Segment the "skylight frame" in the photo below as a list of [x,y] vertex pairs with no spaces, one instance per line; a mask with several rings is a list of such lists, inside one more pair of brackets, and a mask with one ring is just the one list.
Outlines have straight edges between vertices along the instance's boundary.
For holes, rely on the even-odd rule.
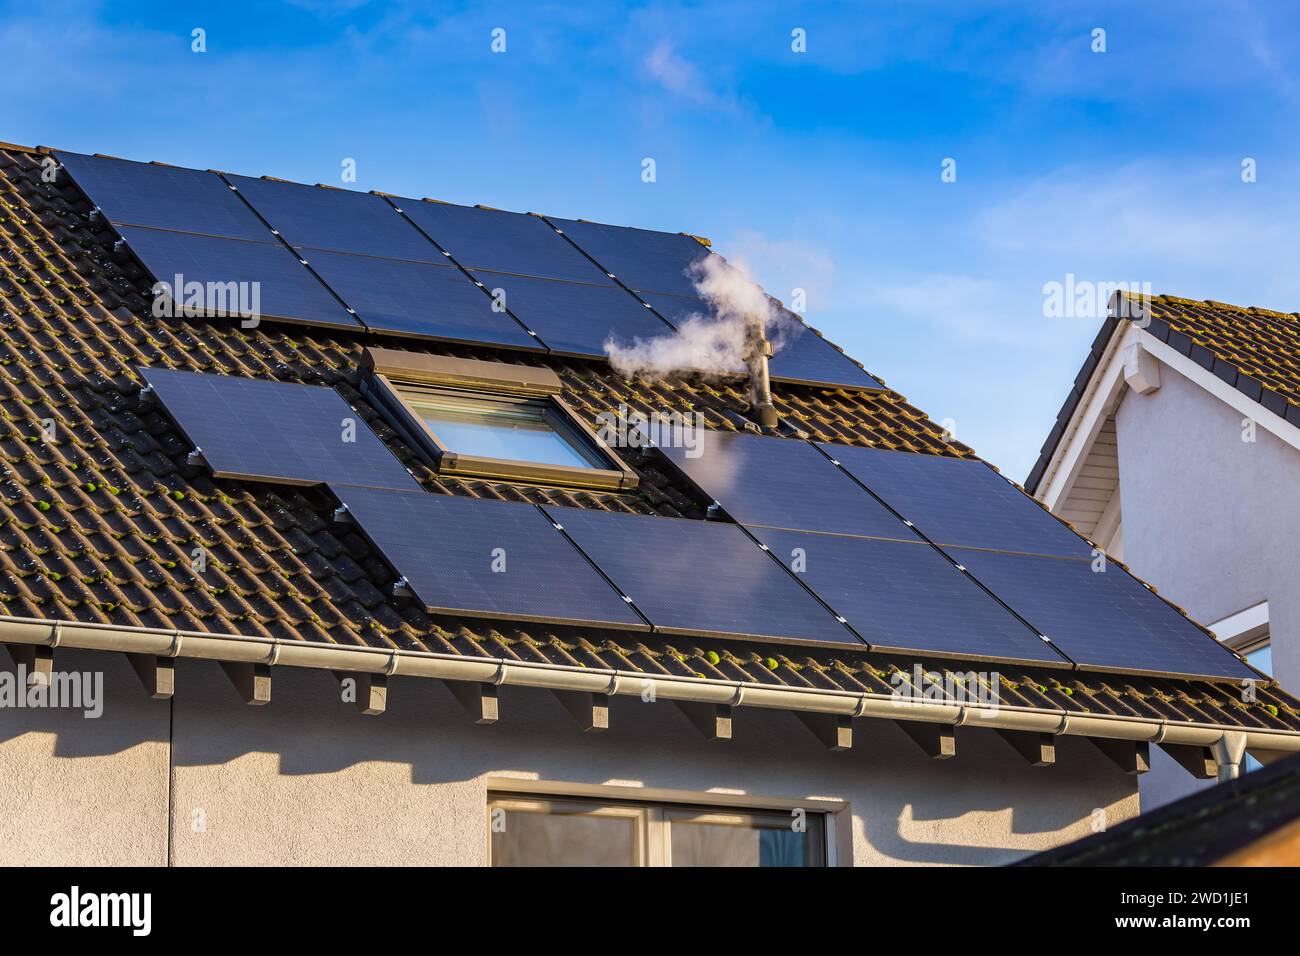
[[[466,361],[446,357],[386,350],[367,350],[368,375],[362,385],[392,424],[412,446],[423,453],[430,466],[440,475],[477,478],[595,490],[628,491],[637,487],[640,477],[620,459],[613,449],[571,409],[559,394],[559,377],[522,374],[519,366],[506,363],[472,362],[472,374],[466,375]],[[422,394],[464,399],[487,408],[526,404],[537,408],[550,429],[584,458],[605,461],[609,467],[585,467],[476,455],[458,451],[440,438],[413,403]]]

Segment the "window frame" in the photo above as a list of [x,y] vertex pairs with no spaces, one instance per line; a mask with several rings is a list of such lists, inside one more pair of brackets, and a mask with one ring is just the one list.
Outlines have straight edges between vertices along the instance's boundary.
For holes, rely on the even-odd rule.
[[513,795],[495,795],[489,791],[487,801],[488,830],[487,863],[491,867],[492,851],[492,811],[498,808],[517,812],[550,813],[567,810],[573,815],[604,817],[633,820],[637,824],[634,828],[635,838],[633,867],[649,866],[650,848],[653,842],[651,835],[651,820],[646,808],[628,804],[604,803],[583,799],[570,799]]
[[[640,478],[562,398],[560,378],[547,369],[373,348],[365,353],[366,374],[362,380],[362,393],[374,401],[386,419],[413,448],[422,453],[430,467],[440,475],[480,478],[598,490],[628,491],[637,487]],[[576,448],[583,458],[583,450],[605,459],[611,467],[603,468],[539,463],[520,459],[506,459],[461,453],[445,444],[408,400],[404,391],[453,396],[490,404],[535,404],[557,433]]]
[[821,834],[821,867],[852,866],[852,817],[849,802],[821,798],[795,799],[712,791],[688,791],[615,785],[598,785],[490,776],[486,781],[485,818],[485,865],[492,866],[492,809],[507,803],[529,809],[549,803],[579,807],[614,808],[641,812],[645,816],[642,866],[657,867],[671,866],[671,819],[717,817],[719,822],[789,815],[792,810],[801,809],[819,818]]

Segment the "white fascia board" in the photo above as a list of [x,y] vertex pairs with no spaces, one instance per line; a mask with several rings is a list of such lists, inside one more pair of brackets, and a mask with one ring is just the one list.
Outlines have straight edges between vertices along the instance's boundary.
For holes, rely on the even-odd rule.
[[1089,381],[1086,393],[1073,413],[1068,434],[1058,445],[1052,456],[1036,497],[1053,512],[1067,498],[1090,450],[1107,418],[1112,414],[1126,385],[1124,355],[1125,347],[1137,341],[1140,331],[1134,323],[1125,321],[1107,345],[1102,358]]
[[1067,498],[1101,427],[1117,405],[1117,401],[1126,387],[1125,358],[1133,355],[1134,348],[1147,353],[1169,369],[1183,376],[1287,444],[1300,451],[1300,429],[1235,388],[1135,323],[1128,322],[1113,337],[1089,383],[1088,390],[1073,414],[1069,434],[1058,446],[1040,483],[1039,500],[1053,511]]
[[1163,364],[1188,379],[1267,431],[1295,449],[1300,450],[1300,430],[1280,416],[1272,412],[1191,359],[1149,333],[1143,333],[1142,345]]

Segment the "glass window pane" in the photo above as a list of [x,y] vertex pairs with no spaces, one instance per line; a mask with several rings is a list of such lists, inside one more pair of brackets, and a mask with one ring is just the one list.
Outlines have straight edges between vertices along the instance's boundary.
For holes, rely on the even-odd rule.
[[[1271,644],[1266,642],[1245,653],[1248,663],[1265,674],[1272,675],[1272,665]],[[1247,753],[1243,769],[1247,772],[1259,769],[1264,765]]]
[[673,867],[754,867],[760,865],[761,855],[759,833],[753,829],[731,826],[674,822],[671,827],[672,863]]
[[458,399],[407,393],[407,401],[446,448],[459,454],[584,468],[607,467],[575,446],[564,433],[556,429],[544,405],[528,402],[496,402],[489,400]]
[[1246,657],[1249,664],[1266,674],[1272,676],[1272,663],[1271,644],[1265,643],[1247,652]]
[[740,816],[729,822],[721,822],[725,817],[704,815],[697,819],[670,816],[671,859],[673,867],[798,867],[823,865],[821,846],[821,820],[809,816],[806,831],[794,831],[791,819]]
[[505,813],[504,831],[491,833],[492,867],[523,866],[634,866],[638,864],[638,819],[631,816],[604,816],[576,813],[510,810]]

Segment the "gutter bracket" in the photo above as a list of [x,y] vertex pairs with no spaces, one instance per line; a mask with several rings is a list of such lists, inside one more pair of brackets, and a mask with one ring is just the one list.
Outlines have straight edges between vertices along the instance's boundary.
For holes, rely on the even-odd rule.
[[805,711],[793,711],[794,715],[807,727],[828,750],[838,752],[850,750],[852,746],[852,718],[848,715],[823,714]]
[[955,756],[955,725],[917,721],[895,720],[895,725],[902,729],[931,759],[948,759]]
[[26,671],[26,682],[29,687],[42,682],[47,688],[51,682],[54,645],[18,644],[6,642],[5,646],[16,667]]
[[495,724],[499,718],[498,687],[504,677],[504,665],[500,665],[497,679],[492,683],[482,683],[474,681],[450,680],[442,681],[443,685],[449,690],[476,724]]
[[732,740],[732,707],[728,704],[715,704],[687,701],[674,701],[677,707],[706,739],[712,741]]
[[609,728],[609,696],[603,693],[579,691],[551,690],[553,694],[586,733],[603,731]]
[[1175,760],[1196,779],[1215,779],[1219,777],[1220,767],[1214,748],[1209,746],[1184,745],[1161,743],[1161,748]]
[[174,675],[175,663],[174,657],[128,652],[126,656],[149,697],[156,700],[172,699],[174,693],[175,679]]
[[1043,767],[1055,764],[1055,734],[1044,732],[1021,731],[998,729],[997,733],[1033,766]]
[[354,699],[350,702],[364,715],[380,715],[386,710],[387,690],[387,674],[368,672],[334,672],[334,675],[346,689],[345,681],[353,680]]
[[1089,737],[1095,747],[1125,773],[1135,775],[1146,773],[1150,770],[1150,743],[1145,740],[1132,740]]
[[246,704],[259,706],[269,703],[271,696],[271,685],[270,664],[263,662],[240,662],[220,661],[221,667]]

